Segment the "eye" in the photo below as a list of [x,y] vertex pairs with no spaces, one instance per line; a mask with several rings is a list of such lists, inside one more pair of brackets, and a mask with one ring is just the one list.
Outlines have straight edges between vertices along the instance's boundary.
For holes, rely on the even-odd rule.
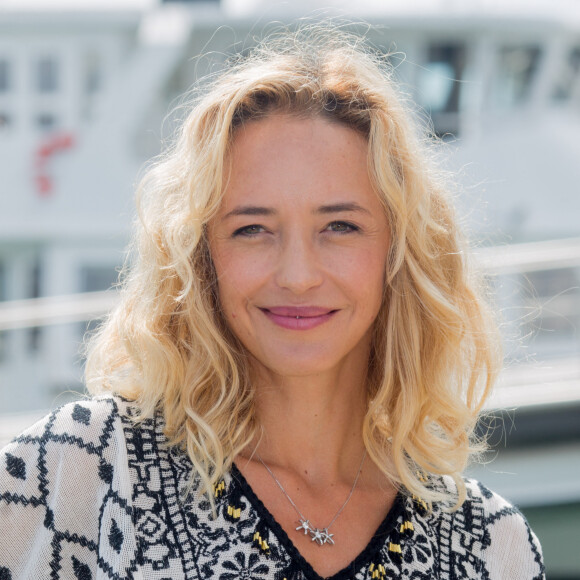
[[265,231],[264,227],[260,225],[254,224],[244,226],[234,231],[232,237],[242,236],[249,237],[259,234]]
[[359,227],[349,222],[343,221],[334,221],[329,224],[326,228],[327,230],[341,234],[361,231]]

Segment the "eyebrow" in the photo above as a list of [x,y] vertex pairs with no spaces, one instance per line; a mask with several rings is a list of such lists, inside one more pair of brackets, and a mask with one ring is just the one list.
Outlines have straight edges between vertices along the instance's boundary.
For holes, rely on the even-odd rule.
[[[344,202],[342,203],[330,204],[321,206],[316,209],[314,213],[321,214],[328,214],[344,212],[362,212],[370,215],[372,213],[367,209],[355,202]],[[236,216],[271,216],[276,214],[276,211],[272,208],[261,206],[255,206],[248,205],[244,206],[238,206],[226,214],[223,219],[227,219]]]
[[316,213],[323,214],[327,214],[343,212],[359,212],[366,213],[370,215],[371,212],[367,209],[355,202],[346,202],[342,203],[339,203],[320,206],[316,211]]
[[235,208],[226,214],[223,219],[226,219],[235,216],[270,216],[275,215],[276,211],[272,208],[257,206],[251,206],[247,205],[245,206],[239,206]]

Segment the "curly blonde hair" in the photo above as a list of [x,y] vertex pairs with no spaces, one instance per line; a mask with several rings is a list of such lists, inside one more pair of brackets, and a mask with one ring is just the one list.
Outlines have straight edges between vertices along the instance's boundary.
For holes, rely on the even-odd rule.
[[206,226],[219,207],[228,175],[230,147],[240,125],[280,112],[301,117],[319,116],[359,131],[368,141],[369,174],[390,223],[391,239],[383,304],[375,324],[367,385],[368,407],[362,434],[369,456],[397,486],[430,502],[445,498],[429,484],[425,474],[450,475],[458,485],[457,506],[465,499],[465,488],[461,475],[471,453],[482,447],[472,438],[477,418],[500,365],[494,321],[482,296],[481,285],[469,266],[467,253],[444,181],[431,163],[426,140],[419,137],[408,106],[397,90],[387,58],[365,47],[359,37],[330,27],[280,34],[261,43],[246,56],[240,56],[200,91],[172,147],[147,172],[138,189],[139,220],[134,241],[135,259],[125,273],[120,302],[91,342],[87,362],[87,382],[90,392],[112,392],[137,401],[144,418],[161,409],[169,442],[186,450],[206,492],[230,469],[233,459],[259,434],[246,351],[227,326],[220,311],[216,279],[206,236]]

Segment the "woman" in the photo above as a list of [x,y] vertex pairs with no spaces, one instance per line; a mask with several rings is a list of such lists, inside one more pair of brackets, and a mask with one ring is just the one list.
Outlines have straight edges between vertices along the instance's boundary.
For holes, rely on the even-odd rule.
[[172,150],[147,173],[140,187],[136,259],[125,277],[121,303],[93,340],[87,364],[88,386],[99,397],[62,408],[18,438],[4,452],[0,497],[0,578],[264,578],[289,579],[352,578],[544,578],[539,543],[517,510],[478,483],[460,477],[470,454],[482,448],[472,442],[474,424],[497,371],[496,337],[467,263],[465,248],[441,180],[431,167],[383,61],[358,47],[361,41],[334,30],[300,32],[265,43],[225,71],[196,101]]

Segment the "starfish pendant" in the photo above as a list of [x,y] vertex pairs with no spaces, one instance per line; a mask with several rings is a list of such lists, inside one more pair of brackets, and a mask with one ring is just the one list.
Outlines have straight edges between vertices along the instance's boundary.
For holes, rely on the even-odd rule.
[[308,520],[301,519],[299,520],[300,526],[296,527],[296,531],[303,530],[304,530],[304,535],[308,535],[307,534],[312,532],[312,528]]
[[324,543],[328,543],[332,545],[334,545],[334,540],[332,539],[334,534],[329,533],[328,528],[324,528],[326,529],[322,530],[322,534],[324,538]]
[[309,532],[313,541],[317,542],[317,544],[321,546],[325,544],[329,544],[334,545],[334,540],[332,539],[334,534],[329,533],[328,528],[321,529],[315,528],[310,528]]
[[312,529],[310,533],[312,540],[310,541],[315,541],[320,545],[322,546],[326,541],[323,530],[316,528]]

